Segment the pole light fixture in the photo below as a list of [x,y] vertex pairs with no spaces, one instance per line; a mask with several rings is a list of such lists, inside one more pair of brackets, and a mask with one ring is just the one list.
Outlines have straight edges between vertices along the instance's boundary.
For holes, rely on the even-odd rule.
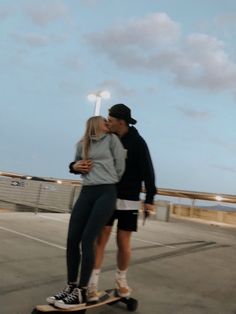
[[102,98],[103,99],[109,99],[111,96],[109,91],[103,90],[105,91],[99,91],[94,93],[90,93],[87,97],[89,101],[94,102],[95,102],[94,112],[94,116],[96,116],[100,115],[101,105]]

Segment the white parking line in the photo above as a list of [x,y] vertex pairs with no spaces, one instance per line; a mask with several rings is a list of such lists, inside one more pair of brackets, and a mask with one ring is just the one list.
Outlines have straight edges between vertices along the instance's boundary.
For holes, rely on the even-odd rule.
[[162,243],[158,242],[155,242],[141,239],[139,238],[133,237],[131,238],[137,241],[146,243],[153,244],[159,246],[170,248],[177,248],[174,246],[166,245]]
[[[137,241],[145,243],[152,244],[159,246],[171,248],[177,248],[174,246],[166,245],[162,243],[158,242],[156,242],[145,240],[135,237],[132,236],[132,239]],[[64,220],[50,216],[46,215],[38,214],[38,216],[42,218],[47,219],[58,221],[69,223],[68,222],[67,220]],[[114,236],[117,234],[114,232],[112,232],[112,235]]]
[[[1,229],[5,231],[13,233],[29,239],[42,243],[46,244],[50,246],[58,248],[64,250],[66,250],[66,248],[62,246],[56,244],[43,240],[36,237],[31,236],[24,233],[21,233],[14,230],[3,227],[0,226],[0,230]],[[145,240],[135,237],[131,236],[133,240],[149,244],[170,248],[175,248],[175,246],[166,245],[162,243],[153,241]],[[63,222],[69,223],[67,222],[69,221],[61,219],[46,215],[38,214],[38,218],[39,217],[46,219]],[[116,233],[114,232],[111,233],[113,234],[111,235],[116,236]]]
[[51,220],[63,222],[68,223],[68,220],[67,219],[65,220],[59,218],[51,217],[53,216],[48,216],[40,214],[37,215],[37,216],[42,218]]
[[43,240],[36,237],[31,236],[24,233],[18,232],[14,230],[3,227],[0,226],[0,230],[1,230],[15,234],[29,239],[32,240],[48,245],[54,247],[64,250],[66,250],[66,248],[62,246],[56,244]]
[[[159,246],[171,248],[177,248],[174,246],[166,245],[162,243],[158,242],[151,241],[147,240],[145,240],[135,237],[131,236],[133,237],[130,239],[137,241],[145,243],[152,244]],[[114,232],[110,233],[114,236],[116,236],[116,233]]]

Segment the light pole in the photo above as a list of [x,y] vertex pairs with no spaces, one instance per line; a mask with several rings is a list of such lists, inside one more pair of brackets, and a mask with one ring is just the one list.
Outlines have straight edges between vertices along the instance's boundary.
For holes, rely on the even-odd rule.
[[101,104],[101,100],[104,99],[109,99],[110,97],[110,93],[107,91],[97,91],[99,92],[92,93],[87,96],[90,101],[95,102],[94,112],[94,116],[96,116],[100,115]]

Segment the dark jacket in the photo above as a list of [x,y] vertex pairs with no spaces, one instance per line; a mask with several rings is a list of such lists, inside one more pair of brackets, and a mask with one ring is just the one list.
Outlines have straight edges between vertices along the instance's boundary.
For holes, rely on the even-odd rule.
[[146,196],[145,203],[153,204],[154,195],[156,194],[155,177],[153,166],[148,147],[145,141],[139,134],[136,128],[132,126],[133,127],[129,127],[129,132],[122,137],[120,139],[124,147],[127,151],[126,166],[125,171],[120,181],[117,185],[118,198],[122,199],[131,200],[139,200],[140,193],[142,185],[142,182],[144,182],[146,192]]

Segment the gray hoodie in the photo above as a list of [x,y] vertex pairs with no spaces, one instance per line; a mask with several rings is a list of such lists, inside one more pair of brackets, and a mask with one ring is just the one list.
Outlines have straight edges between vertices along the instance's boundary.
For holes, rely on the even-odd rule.
[[[82,175],[83,181],[83,185],[87,186],[89,185],[112,184],[116,183],[120,180],[123,173],[125,169],[125,150],[122,145],[118,137],[114,134],[104,134],[98,139],[92,139],[89,150],[89,159],[93,161],[93,166],[89,173]],[[82,153],[82,142],[80,141],[77,146],[75,161],[83,160]]]

